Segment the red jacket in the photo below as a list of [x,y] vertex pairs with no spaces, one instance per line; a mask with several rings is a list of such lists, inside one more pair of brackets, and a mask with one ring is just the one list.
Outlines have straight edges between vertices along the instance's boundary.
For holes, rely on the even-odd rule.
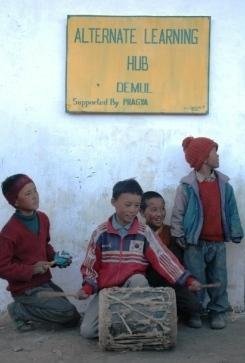
[[22,293],[26,290],[40,285],[51,280],[51,274],[49,270],[43,274],[37,274],[33,275],[33,265],[39,261],[52,261],[54,254],[53,248],[49,243],[49,221],[47,216],[43,213],[38,211],[39,225],[39,233],[36,235],[26,228],[22,222],[13,215],[1,231],[0,236],[0,277],[8,281],[8,289],[14,296]]
[[107,222],[99,226],[92,235],[87,251],[85,259],[81,267],[81,271],[83,276],[83,290],[89,295],[107,287],[122,286],[128,278],[135,274],[140,273],[145,274],[147,268],[150,263],[158,273],[171,284],[179,283],[183,285],[190,274],[179,262],[177,258],[164,246],[160,244],[149,227],[140,223],[136,217],[125,238],[121,238],[117,231],[113,227],[110,218]]

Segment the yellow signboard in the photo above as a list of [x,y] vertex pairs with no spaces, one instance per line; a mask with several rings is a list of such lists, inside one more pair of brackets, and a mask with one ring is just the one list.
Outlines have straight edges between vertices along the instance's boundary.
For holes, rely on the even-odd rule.
[[192,114],[208,114],[209,56],[210,26],[210,17],[206,16],[195,17],[154,17],[144,16],[140,17],[128,16],[67,16],[67,57],[66,80],[66,111],[77,113],[159,113]]

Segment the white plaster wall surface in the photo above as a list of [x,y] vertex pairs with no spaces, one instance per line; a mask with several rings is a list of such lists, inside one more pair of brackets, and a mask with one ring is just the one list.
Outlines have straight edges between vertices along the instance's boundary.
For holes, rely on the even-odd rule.
[[[56,271],[54,278],[67,291],[79,288],[81,280],[79,269],[92,230],[112,212],[110,202],[112,186],[116,181],[135,176],[144,189],[154,189],[162,192],[167,201],[168,219],[172,208],[174,195],[179,179],[190,170],[185,162],[181,146],[182,139],[188,135],[212,137],[218,142],[221,163],[220,170],[229,175],[237,197],[243,226],[245,221],[245,176],[244,165],[245,159],[243,141],[245,137],[244,87],[245,79],[244,67],[245,51],[243,44],[245,33],[244,23],[245,3],[241,0],[228,1],[180,0],[176,1],[144,0],[140,2],[125,0],[121,2],[116,1],[40,0],[1,0],[0,22],[1,46],[0,67],[1,71],[0,86],[1,133],[0,154],[0,171],[1,181],[11,174],[21,172],[29,174],[35,181],[40,193],[40,209],[50,215],[52,242],[56,249],[66,248],[74,255],[74,264],[70,269]],[[210,96],[210,113],[204,116],[136,115],[72,115],[65,113],[66,18],[68,14],[131,15],[211,15]],[[229,245],[227,249],[229,277],[229,295],[232,305],[241,311],[244,307],[244,243],[239,246]],[[0,222],[1,228],[13,211],[0,195]],[[0,280],[0,310],[4,310],[10,300],[5,281]]]

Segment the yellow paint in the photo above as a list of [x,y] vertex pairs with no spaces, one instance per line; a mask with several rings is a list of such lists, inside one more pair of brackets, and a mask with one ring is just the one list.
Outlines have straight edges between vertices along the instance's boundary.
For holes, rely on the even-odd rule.
[[209,49],[210,17],[156,17],[68,16],[67,25],[67,58],[66,81],[66,108],[67,112],[130,113],[187,113],[204,114],[208,112]]

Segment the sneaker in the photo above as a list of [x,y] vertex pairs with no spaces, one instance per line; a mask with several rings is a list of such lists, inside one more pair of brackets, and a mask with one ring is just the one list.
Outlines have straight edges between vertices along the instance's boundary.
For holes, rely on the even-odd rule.
[[200,316],[200,314],[193,314],[187,322],[187,325],[192,328],[201,328],[202,326],[202,322]]
[[26,332],[34,330],[35,328],[32,322],[31,321],[15,320],[15,324],[16,328],[19,332]]
[[212,329],[222,329],[226,327],[225,314],[223,313],[212,313],[211,316],[210,325]]

